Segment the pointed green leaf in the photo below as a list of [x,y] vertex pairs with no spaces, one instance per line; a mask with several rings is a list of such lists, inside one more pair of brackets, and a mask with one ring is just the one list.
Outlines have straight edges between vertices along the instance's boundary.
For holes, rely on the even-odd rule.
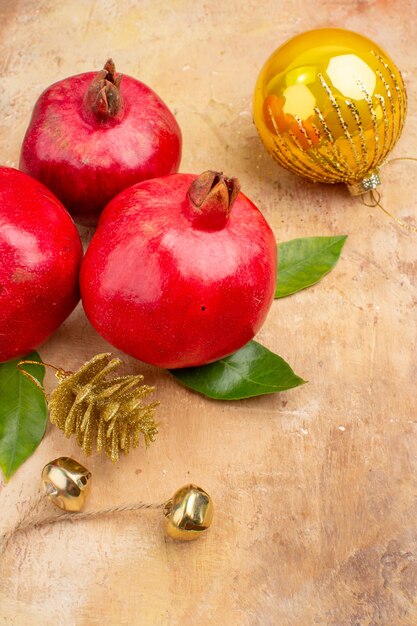
[[251,341],[232,355],[207,365],[199,367],[170,370],[172,374],[186,386],[210,398],[224,400],[236,400],[288,390],[306,382],[295,374],[289,365],[280,357],[254,341]]
[[[17,365],[21,360],[41,361],[39,355],[35,351],[22,359],[17,359],[0,364],[0,466],[7,481],[18,468],[34,451],[44,435],[47,417],[47,406],[45,398],[41,390],[18,370]],[[30,374],[42,385],[45,372],[44,365],[23,365],[24,370]]]
[[280,298],[291,295],[316,283],[334,267],[338,260],[347,236],[336,236],[332,237],[316,237],[300,238],[278,244],[278,271],[275,298]]

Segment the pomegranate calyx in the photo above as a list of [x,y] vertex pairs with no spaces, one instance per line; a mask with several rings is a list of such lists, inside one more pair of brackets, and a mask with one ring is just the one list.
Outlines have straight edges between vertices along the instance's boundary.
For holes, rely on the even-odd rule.
[[224,176],[222,172],[209,171],[203,172],[196,180],[195,178],[188,191],[188,197],[190,204],[192,218],[195,225],[202,228],[217,229],[222,228],[226,223],[230,212],[240,190],[240,184],[237,178],[228,178]]
[[115,64],[112,59],[108,59],[103,69],[97,73],[90,85],[85,96],[85,105],[95,116],[98,120],[103,121],[116,116],[122,108],[123,102],[120,90],[120,86],[122,79],[121,73],[116,76]]

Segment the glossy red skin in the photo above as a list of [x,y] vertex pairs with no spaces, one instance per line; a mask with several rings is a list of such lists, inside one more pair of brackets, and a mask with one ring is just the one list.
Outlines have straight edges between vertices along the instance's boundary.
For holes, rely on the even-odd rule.
[[138,184],[118,195],[105,209],[82,264],[80,280],[83,305],[88,318],[97,331],[114,346],[140,360],[165,368],[179,368],[206,364],[236,351],[250,340],[260,328],[273,301],[276,275],[276,243],[273,233],[260,212],[248,198],[240,193],[232,209],[225,227],[215,231],[202,230],[193,227],[187,215],[188,205],[186,193],[195,175],[178,174]]
[[26,355],[46,340],[61,324],[71,312],[79,300],[78,275],[82,257],[82,247],[75,224],[65,209],[53,194],[37,181],[14,169],[0,167],[0,361],[6,361],[15,357]]
[[79,223],[95,224],[104,206],[119,192],[140,181],[178,171],[181,157],[181,131],[173,115],[156,93],[139,81],[128,76],[123,76],[121,87],[124,106],[116,116],[105,121],[99,121],[83,102],[84,96],[96,73],[90,72],[67,78],[54,84],[44,91],[36,103],[23,143],[20,161],[20,169],[36,178],[52,190]]

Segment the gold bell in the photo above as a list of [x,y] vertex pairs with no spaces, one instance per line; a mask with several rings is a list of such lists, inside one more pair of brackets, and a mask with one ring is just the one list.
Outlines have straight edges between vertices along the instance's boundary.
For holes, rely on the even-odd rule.
[[191,540],[195,539],[208,529],[211,524],[214,512],[213,505],[211,498],[204,490],[197,486],[192,484],[188,484],[180,488],[166,504],[164,510],[164,514],[166,521],[165,527],[167,535],[174,539],[187,540]]
[[45,493],[53,504],[59,508],[71,512],[76,512],[82,509],[91,484],[91,474],[89,470],[73,459],[66,457],[61,457],[45,465],[42,472],[42,482]]

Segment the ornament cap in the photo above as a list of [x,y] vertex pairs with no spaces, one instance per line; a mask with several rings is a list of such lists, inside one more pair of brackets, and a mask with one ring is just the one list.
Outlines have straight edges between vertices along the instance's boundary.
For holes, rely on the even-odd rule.
[[43,468],[42,475],[42,481],[44,492],[52,503],[59,508],[65,511],[72,512],[79,512],[83,507],[91,485],[91,474],[89,470],[73,459],[68,457],[61,457],[49,463]]
[[361,180],[352,182],[347,184],[349,190],[352,196],[357,196],[362,195],[374,189],[381,184],[381,179],[379,169],[375,168],[367,173]]
[[210,527],[213,519],[214,510],[211,498],[203,489],[193,484],[189,484],[180,488],[166,504],[164,510],[164,514],[166,521],[166,531],[167,535],[174,539],[185,540],[192,540],[197,538]]

